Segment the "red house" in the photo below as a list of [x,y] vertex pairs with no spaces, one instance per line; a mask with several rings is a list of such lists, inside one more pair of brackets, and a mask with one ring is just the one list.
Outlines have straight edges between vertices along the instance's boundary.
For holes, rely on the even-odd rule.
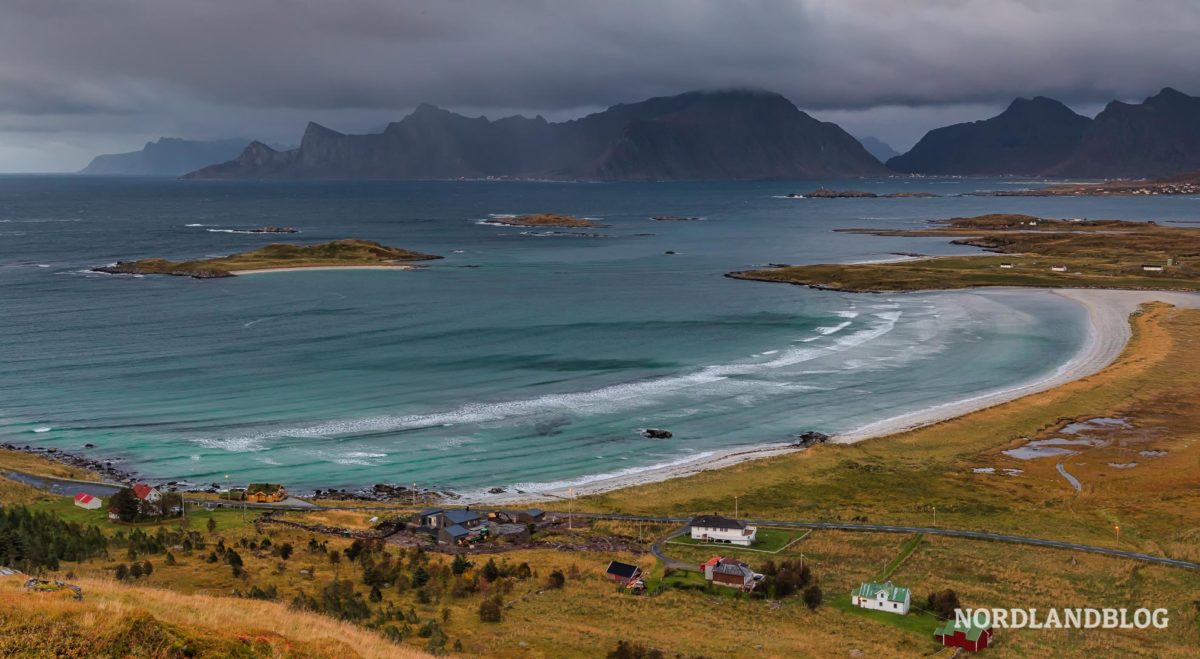
[[944,647],[958,647],[973,652],[977,652],[988,647],[993,635],[993,631],[991,627],[986,628],[978,627],[972,624],[962,625],[953,620],[949,620],[942,626],[936,629],[934,633],[935,639],[939,640]]
[[641,575],[641,569],[636,566],[616,561],[611,561],[606,571],[606,576],[612,580],[624,584],[628,584],[637,580]]

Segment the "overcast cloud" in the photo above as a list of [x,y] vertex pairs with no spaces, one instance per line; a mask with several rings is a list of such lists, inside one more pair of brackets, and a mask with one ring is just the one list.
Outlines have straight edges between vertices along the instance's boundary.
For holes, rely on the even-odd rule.
[[0,171],[74,170],[99,151],[131,150],[162,134],[195,138],[248,137],[294,143],[309,118],[348,131],[376,130],[422,101],[490,117],[517,112],[564,119],[620,102],[696,89],[756,87],[779,91],[819,118],[837,121],[856,135],[875,134],[903,150],[932,126],[994,114],[1015,96],[1049,95],[1090,113],[1112,98],[1139,100],[1167,85],[1200,95],[1200,3],[1195,0],[790,0],[606,0],[600,1],[394,0],[0,0]]

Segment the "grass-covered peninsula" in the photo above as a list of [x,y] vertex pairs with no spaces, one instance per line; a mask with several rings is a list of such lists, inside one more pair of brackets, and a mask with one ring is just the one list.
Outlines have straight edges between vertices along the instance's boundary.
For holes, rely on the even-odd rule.
[[113,265],[94,268],[95,271],[113,274],[155,274],[201,278],[229,277],[241,273],[270,270],[348,267],[403,267],[406,262],[440,259],[439,256],[384,245],[373,241],[353,239],[342,239],[319,244],[305,245],[278,243],[247,252],[217,258],[188,261],[174,261],[158,258],[145,259],[134,261],[120,261]]
[[1154,223],[1113,220],[1053,220],[1024,215],[995,214],[941,221],[928,228],[911,230],[854,229],[850,232],[884,236],[949,237],[954,244],[974,246],[998,254],[924,258],[885,263],[784,266],[729,274],[735,278],[790,283],[843,291],[876,292],[1004,286],[1080,288],[1200,290],[1200,229],[1162,226]]

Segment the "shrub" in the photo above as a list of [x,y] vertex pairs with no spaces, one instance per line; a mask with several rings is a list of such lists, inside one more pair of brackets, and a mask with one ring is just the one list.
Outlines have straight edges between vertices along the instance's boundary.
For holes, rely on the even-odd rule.
[[122,581],[129,577],[129,568],[125,564],[121,564],[116,567],[115,572],[115,578]]
[[547,587],[552,588],[562,588],[565,583],[565,575],[559,570],[554,570],[549,576],[547,582]]
[[482,571],[482,575],[485,580],[490,583],[493,582],[500,577],[500,571],[495,563],[494,559],[489,558]]
[[607,659],[664,659],[664,654],[659,650],[646,647],[636,643],[619,640],[616,649],[607,653]]
[[143,569],[141,564],[134,562],[129,568],[129,576],[135,579],[143,576]]
[[457,554],[454,559],[451,566],[451,570],[454,575],[460,575],[466,572],[473,564],[465,558],[462,554]]
[[497,623],[501,621],[502,617],[502,607],[500,601],[496,598],[488,598],[481,603],[479,609],[479,617],[481,622]]
[[805,589],[803,595],[805,604],[811,610],[816,610],[822,603],[823,597],[823,593],[818,585],[813,585]]
[[948,589],[931,593],[927,596],[927,608],[936,615],[940,619],[947,620],[953,617],[955,609],[961,608],[957,595],[954,590]]

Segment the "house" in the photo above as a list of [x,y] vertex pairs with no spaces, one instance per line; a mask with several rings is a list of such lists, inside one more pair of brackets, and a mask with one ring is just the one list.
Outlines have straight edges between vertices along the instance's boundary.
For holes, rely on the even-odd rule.
[[441,519],[439,526],[446,526],[459,525],[469,529],[475,528],[481,525],[483,521],[483,517],[476,512],[468,509],[451,509],[442,511],[440,515]]
[[1064,265],[1057,265],[1050,268],[1052,272],[1067,272],[1068,268]]
[[74,496],[74,504],[79,507],[86,509],[93,510],[99,509],[102,505],[101,499],[85,493],[80,492]]
[[516,520],[522,523],[528,524],[533,523],[535,524],[544,521],[546,513],[542,509],[534,508],[516,512]]
[[427,508],[414,515],[412,522],[421,527],[430,528],[438,528],[441,523],[441,515],[445,510],[441,508]]
[[607,568],[605,573],[608,578],[619,583],[628,584],[637,580],[641,577],[642,571],[638,566],[628,564],[616,561],[611,561]]
[[265,503],[271,503],[285,500],[289,496],[286,490],[281,484],[263,483],[251,483],[246,489],[245,496],[245,500],[252,502]]
[[748,565],[734,559],[718,556],[714,556],[700,566],[707,581],[730,587],[747,590],[751,590],[763,579],[763,575],[755,573]]
[[157,503],[161,497],[161,493],[155,488],[143,483],[136,483],[132,489],[135,495],[140,500],[149,503]]
[[998,266],[1002,269],[1010,269],[1014,268],[1014,264],[1012,263],[1002,263]]
[[1161,265],[1145,264],[1141,266],[1142,271],[1153,272],[1163,272],[1165,267]]
[[715,515],[705,515],[694,517],[690,523],[690,535],[692,539],[710,542],[732,544],[743,546],[748,546],[754,543],[756,538],[756,527],[747,525],[739,521]]
[[870,582],[864,582],[856,589],[851,592],[853,605],[868,609],[884,611],[901,615],[906,615],[910,608],[911,594],[908,588],[897,586],[889,581],[884,583]]
[[439,528],[437,534],[438,544],[444,544],[457,545],[466,544],[472,535],[472,531],[460,525],[454,524]]
[[954,620],[949,620],[934,631],[935,638],[942,643],[943,647],[956,647],[973,652],[977,652],[988,647],[993,635],[992,627],[982,628],[969,623],[961,624]]

